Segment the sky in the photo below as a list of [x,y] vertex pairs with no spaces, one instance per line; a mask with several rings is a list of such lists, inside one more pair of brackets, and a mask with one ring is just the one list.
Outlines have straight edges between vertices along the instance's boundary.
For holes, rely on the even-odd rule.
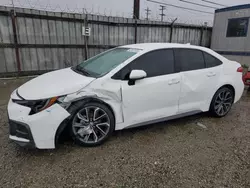
[[[81,13],[84,7],[87,12],[94,14],[105,15],[109,16],[132,17],[133,7],[133,0],[4,0],[0,0],[0,5],[11,6],[12,1],[16,7],[22,7],[29,8],[60,12],[64,12]],[[204,22],[208,22],[209,25],[212,25],[213,19],[213,14],[202,13],[173,7],[171,6],[166,6],[164,21],[170,21],[176,18],[179,23],[196,24],[204,24]],[[152,3],[145,0],[141,0],[140,16],[143,20],[146,17],[145,10],[147,8],[151,9],[149,17],[150,20],[160,20],[160,8],[159,4]],[[213,13],[215,9],[189,4],[179,0],[154,0],[156,1],[175,5],[190,8]],[[208,0],[227,6],[232,6],[242,4],[250,4],[250,0]],[[214,7],[219,8],[223,8],[223,6],[215,5],[205,2],[201,0],[183,0],[191,2]]]

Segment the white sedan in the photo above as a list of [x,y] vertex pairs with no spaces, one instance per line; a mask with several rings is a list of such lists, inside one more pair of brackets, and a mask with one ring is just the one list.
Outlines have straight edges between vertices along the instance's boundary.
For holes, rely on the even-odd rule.
[[75,142],[83,146],[95,146],[101,144],[109,138],[113,131],[167,120],[202,112],[210,111],[214,116],[223,117],[230,111],[232,105],[241,98],[244,87],[242,80],[241,66],[238,62],[231,61],[207,48],[185,44],[159,43],[147,43],[122,46],[102,53],[84,62],[72,67],[47,73],[35,78],[16,89],[12,94],[8,106],[8,111],[10,130],[9,138],[22,146],[49,149],[55,148],[56,144],[61,133],[65,130],[69,132]]

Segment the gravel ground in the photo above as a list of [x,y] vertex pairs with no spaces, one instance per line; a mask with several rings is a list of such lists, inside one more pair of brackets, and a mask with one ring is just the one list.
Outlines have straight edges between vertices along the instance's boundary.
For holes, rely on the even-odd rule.
[[10,94],[13,89],[22,83],[26,79],[10,80],[0,80],[0,187],[33,187],[31,188],[41,187],[159,187],[250,187],[250,107],[250,94],[245,91],[241,101],[234,105],[231,111],[226,117],[219,119],[209,117],[206,113],[180,119],[152,125],[144,127],[116,132],[112,138],[102,146],[91,148],[85,148],[74,145],[70,140],[65,142],[57,150],[28,150],[21,148],[8,140],[8,126],[6,109],[6,105]]

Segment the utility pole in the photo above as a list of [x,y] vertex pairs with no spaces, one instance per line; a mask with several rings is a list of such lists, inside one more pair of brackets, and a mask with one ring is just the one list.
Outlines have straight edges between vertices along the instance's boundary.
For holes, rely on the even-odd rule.
[[14,4],[14,0],[11,0],[11,4],[13,8],[14,14],[14,16],[16,16],[15,5]]
[[164,11],[166,8],[166,6],[160,5],[161,9],[160,7],[161,15],[160,13],[161,19],[162,23],[163,21],[164,15],[165,17]]
[[151,11],[147,6],[147,9],[145,9],[146,13],[146,20],[149,20],[150,11]]
[[133,17],[135,19],[139,19],[140,17],[140,0],[134,0],[134,4]]

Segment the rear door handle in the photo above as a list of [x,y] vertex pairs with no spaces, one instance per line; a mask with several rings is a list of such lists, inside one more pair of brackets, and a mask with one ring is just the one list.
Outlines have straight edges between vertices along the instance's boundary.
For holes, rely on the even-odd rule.
[[211,77],[216,76],[216,73],[212,72],[209,72],[207,75],[207,77]]
[[176,84],[180,83],[180,80],[176,79],[172,79],[167,83],[170,85]]

